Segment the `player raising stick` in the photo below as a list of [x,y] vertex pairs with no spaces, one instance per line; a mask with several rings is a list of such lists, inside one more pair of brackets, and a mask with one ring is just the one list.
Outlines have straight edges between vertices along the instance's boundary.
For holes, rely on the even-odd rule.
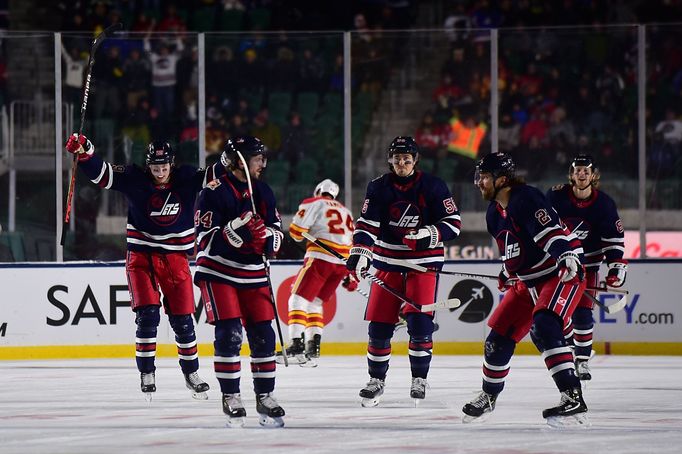
[[[357,281],[350,280],[344,261],[332,255],[327,251],[313,243],[308,242],[303,265],[293,285],[291,295],[288,301],[290,346],[286,350],[287,355],[302,364],[320,356],[320,344],[324,326],[323,315],[323,305],[335,292],[340,282],[349,292],[357,289]],[[347,258],[351,244],[354,227],[352,213],[336,198],[339,193],[339,186],[330,179],[325,179],[316,186],[312,197],[302,201],[289,227],[290,236],[299,243],[304,240],[303,233],[307,232],[343,256]]]
[[[543,411],[543,416],[551,426],[572,425],[588,425],[587,408],[583,400],[580,382],[575,373],[572,353],[563,335],[563,327],[570,318],[585,288],[584,271],[581,261],[582,248],[576,236],[563,227],[559,218],[542,193],[515,176],[515,167],[510,155],[503,153],[490,153],[477,163],[475,181],[484,199],[490,202],[486,215],[487,229],[497,242],[503,262],[498,285],[502,291],[507,287],[502,300],[487,322],[491,330],[485,341],[482,393],[463,407],[463,422],[469,422],[489,416],[504,385],[516,344],[531,331],[531,338],[539,351],[561,395],[560,404]],[[511,277],[517,277],[521,282],[510,287],[506,281]]]
[[136,363],[141,375],[141,389],[149,401],[156,390],[155,377],[155,363],[157,331],[160,320],[160,289],[164,296],[163,305],[175,335],[180,366],[185,377],[186,385],[197,399],[207,399],[206,392],[210,387],[196,374],[199,366],[195,331],[192,315],[195,311],[192,281],[187,256],[194,250],[193,208],[197,194],[206,184],[225,171],[223,165],[214,165],[205,170],[187,166],[175,167],[173,150],[167,142],[153,142],[149,144],[144,169],[131,165],[112,165],[94,154],[94,146],[85,136],[74,133],[67,141],[66,149],[78,156],[79,166],[93,182],[103,188],[121,191],[128,201],[126,271],[132,308],[136,315]]
[[[377,270],[376,276],[390,286],[420,305],[433,304],[437,293],[437,276],[435,272],[419,272],[397,265],[387,263],[387,259],[398,258],[435,269],[441,269],[444,261],[444,242],[459,236],[461,221],[459,212],[447,186],[441,179],[416,169],[419,156],[417,143],[412,137],[398,136],[392,142],[388,150],[389,172],[371,181],[368,185],[360,217],[357,222],[347,267],[355,280],[360,279],[372,263]],[[383,393],[391,352],[391,342],[402,301],[373,282],[364,319],[369,320],[367,358],[370,380],[360,392],[363,406],[377,406]],[[428,375],[432,354],[433,313],[422,313],[410,305],[404,308],[409,338],[409,358],[412,376],[410,395],[417,402],[425,397]]]
[[[625,281],[627,270],[627,261],[623,259],[624,253],[624,229],[614,201],[603,191],[598,190],[600,174],[591,156],[582,154],[572,160],[568,173],[569,184],[554,186],[547,194],[548,199],[566,225],[581,241],[584,250],[587,286],[596,287],[599,283],[599,267],[605,259],[609,270],[606,279],[606,284],[613,287],[621,287]],[[592,313],[594,304],[592,299],[583,295],[572,317],[572,331],[569,324],[568,333],[573,332],[573,342],[575,346],[575,361],[576,373],[581,380],[591,380],[591,374],[588,363],[592,350],[594,321]]]

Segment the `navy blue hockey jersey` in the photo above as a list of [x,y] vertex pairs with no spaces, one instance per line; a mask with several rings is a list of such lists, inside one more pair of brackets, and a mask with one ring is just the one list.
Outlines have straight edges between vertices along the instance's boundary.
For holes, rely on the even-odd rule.
[[123,192],[128,202],[127,227],[127,249],[131,251],[149,251],[165,253],[176,252],[192,253],[194,245],[194,231],[193,224],[194,206],[197,194],[206,184],[226,171],[221,164],[215,164],[206,170],[184,165],[172,168],[169,184],[156,185],[148,173],[143,169],[134,165],[112,165],[95,154],[89,159],[78,164],[92,182],[105,189],[111,189]]
[[[367,246],[373,250],[373,266],[380,270],[405,272],[409,269],[387,263],[387,259],[395,258],[435,269],[441,269],[444,261],[444,249],[443,242],[457,237],[460,233],[461,221],[459,211],[445,182],[439,178],[418,170],[413,176],[402,178],[392,173],[388,173],[371,181],[368,185],[360,217],[357,221],[353,239],[354,244]],[[420,251],[413,251],[401,241],[405,235],[426,225],[435,225],[439,231],[441,240],[434,248]]]
[[576,235],[581,242],[584,250],[585,259],[584,263],[585,267],[596,272],[604,259],[609,263],[623,259],[624,251],[624,229],[618,214],[615,203],[608,195],[594,188],[590,197],[584,200],[580,200],[576,198],[569,184],[555,186],[548,191],[547,198],[568,228]]
[[512,276],[516,275],[530,287],[558,273],[556,261],[563,252],[572,251],[582,256],[583,250],[578,238],[562,225],[558,215],[541,192],[536,188],[524,184],[511,187],[509,205],[504,209],[495,201],[490,202],[486,217],[488,231],[495,238],[506,270]]
[[[232,246],[221,233],[225,225],[245,212],[253,210],[247,183],[240,181],[229,171],[218,180],[214,181],[200,192],[195,219],[198,247],[194,283],[201,281],[218,281],[242,288],[253,288],[268,286],[265,266],[261,254],[247,253]],[[252,180],[256,210],[267,226],[281,230],[281,219],[276,207],[275,197],[271,189],[265,182]]]

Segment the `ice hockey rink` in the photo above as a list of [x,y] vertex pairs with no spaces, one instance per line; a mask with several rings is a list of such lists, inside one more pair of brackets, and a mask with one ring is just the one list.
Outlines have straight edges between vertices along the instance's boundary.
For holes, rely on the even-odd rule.
[[361,408],[358,392],[367,379],[364,356],[322,356],[317,368],[278,366],[276,397],[287,413],[283,429],[262,429],[258,424],[247,357],[243,359],[242,393],[248,411],[246,428],[226,429],[217,382],[208,357],[202,360],[200,373],[212,387],[207,401],[192,400],[175,360],[164,358],[157,359],[157,391],[152,402],[147,403],[139,389],[139,377],[133,359],[12,361],[0,362],[2,381],[0,389],[0,453],[258,453],[262,452],[315,453],[335,452],[506,453],[679,453],[682,449],[682,357],[597,356],[592,359],[593,380],[586,385],[585,398],[590,410],[591,427],[587,429],[549,429],[541,416],[541,410],[558,402],[559,397],[538,354],[514,357],[506,387],[491,418],[482,424],[462,424],[460,407],[475,396],[481,385],[480,356],[434,356],[426,399],[416,408],[409,396],[410,376],[407,357],[396,354],[392,359],[384,399],[378,408]]

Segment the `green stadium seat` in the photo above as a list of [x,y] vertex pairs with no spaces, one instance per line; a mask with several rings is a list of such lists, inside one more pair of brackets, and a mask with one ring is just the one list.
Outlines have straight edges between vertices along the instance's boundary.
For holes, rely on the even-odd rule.
[[290,164],[288,161],[278,160],[269,160],[264,175],[264,180],[272,186],[285,186],[289,180]]
[[318,111],[319,103],[319,95],[314,92],[302,92],[298,94],[297,103],[297,110],[300,115],[304,125],[307,127],[312,127],[315,123],[315,119]]
[[296,183],[311,184],[317,182],[318,162],[314,159],[304,158],[299,161],[295,166],[294,177]]
[[268,107],[271,121],[281,127],[287,123],[287,117],[291,109],[292,99],[292,94],[288,92],[272,92],[268,98]]

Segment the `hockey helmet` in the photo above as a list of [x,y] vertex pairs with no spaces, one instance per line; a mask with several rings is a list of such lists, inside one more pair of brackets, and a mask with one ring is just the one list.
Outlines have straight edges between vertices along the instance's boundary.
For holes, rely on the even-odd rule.
[[412,155],[416,162],[419,150],[419,148],[413,137],[409,136],[398,136],[394,138],[389,147],[387,155],[389,161],[394,154],[408,154]]
[[592,168],[594,164],[594,161],[591,155],[583,154],[579,154],[572,159],[571,166],[571,172],[575,167],[582,166],[589,168]]
[[149,144],[145,159],[145,164],[148,168],[151,165],[169,164],[174,165],[174,153],[169,143],[160,141],[155,141],[150,143]]
[[510,154],[502,152],[490,153],[486,155],[477,162],[474,181],[475,185],[479,183],[481,173],[489,173],[493,176],[493,180],[499,177],[504,176],[508,178],[513,178],[515,174],[515,165]]
[[314,192],[314,196],[318,197],[325,193],[330,195],[335,200],[339,193],[339,186],[334,182],[330,179],[325,179],[318,184],[315,188]]
[[260,155],[266,155],[265,147],[261,140],[252,136],[238,136],[228,140],[225,145],[221,157],[221,162],[227,169],[230,165],[236,168],[236,163],[239,161],[238,152],[243,156],[245,161],[248,163],[251,158]]

